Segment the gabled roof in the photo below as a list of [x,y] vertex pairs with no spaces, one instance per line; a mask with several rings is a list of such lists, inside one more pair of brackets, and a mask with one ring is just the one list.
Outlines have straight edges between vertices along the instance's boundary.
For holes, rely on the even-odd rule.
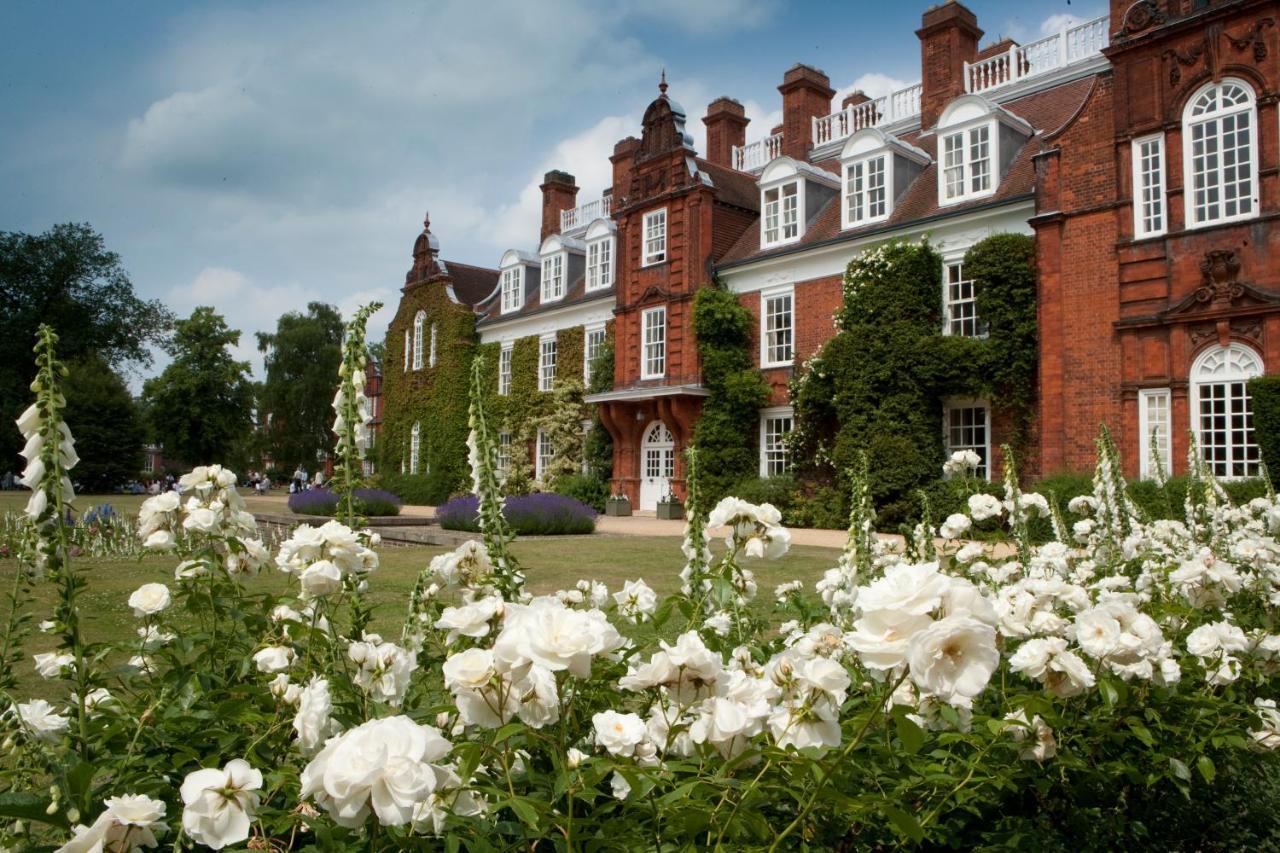
[[447,262],[447,269],[451,275],[454,294],[457,300],[463,304],[472,307],[492,294],[497,286],[500,271],[456,262]]
[[[933,160],[898,200],[888,220],[854,229],[841,230],[842,195],[837,194],[810,221],[800,242],[761,250],[760,225],[758,217],[719,261],[720,266],[734,265],[779,254],[791,254],[806,246],[845,238],[855,239],[866,234],[900,228],[913,222],[1031,196],[1035,189],[1035,173],[1032,158],[1045,147],[1045,138],[1068,122],[1089,96],[1097,78],[1090,76],[1039,91],[1001,105],[1003,109],[1023,120],[1035,131],[1019,151],[994,194],[979,199],[942,206],[938,202],[937,136],[931,132],[919,131],[903,135],[900,140],[928,154]],[[838,157],[812,164],[835,174],[842,173]],[[757,199],[752,209],[758,209],[758,190],[753,190]]]
[[564,297],[544,304],[541,300],[541,292],[540,287],[526,294],[524,303],[519,310],[501,313],[501,294],[496,290],[480,303],[472,306],[478,316],[477,323],[482,326],[561,308],[571,305],[606,298],[613,300],[616,291],[613,286],[587,292],[585,288],[585,276],[579,276],[567,287]]

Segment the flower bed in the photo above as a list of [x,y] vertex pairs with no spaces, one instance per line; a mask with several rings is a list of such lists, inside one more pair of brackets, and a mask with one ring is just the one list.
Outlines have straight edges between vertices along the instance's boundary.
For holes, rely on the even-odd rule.
[[[324,488],[318,488],[295,493],[289,496],[288,503],[289,509],[296,514],[333,517],[337,514],[340,496]],[[356,505],[356,514],[367,517],[385,517],[398,515],[403,502],[399,497],[388,491],[374,488],[355,489]]]
[[[527,495],[506,497],[502,512],[513,532],[519,535],[551,535],[586,534],[594,532],[597,514],[593,508],[570,497],[549,493],[538,493]],[[475,532],[479,531],[478,516],[478,500],[473,494],[454,498],[436,510],[437,521],[445,529]]]

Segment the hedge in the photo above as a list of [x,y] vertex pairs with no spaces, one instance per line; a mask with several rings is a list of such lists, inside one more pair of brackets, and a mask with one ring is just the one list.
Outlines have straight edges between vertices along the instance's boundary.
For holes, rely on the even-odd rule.
[[1247,388],[1251,403],[1254,434],[1261,453],[1262,460],[1273,483],[1280,477],[1280,376],[1264,376],[1249,380]]

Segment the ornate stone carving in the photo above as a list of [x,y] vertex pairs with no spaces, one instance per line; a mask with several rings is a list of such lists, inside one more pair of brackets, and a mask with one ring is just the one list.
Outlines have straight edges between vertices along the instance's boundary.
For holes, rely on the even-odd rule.
[[1174,48],[1166,49],[1161,56],[1169,64],[1169,77],[1170,85],[1175,87],[1180,83],[1182,74],[1182,67],[1191,67],[1198,63],[1205,54],[1209,46],[1209,39],[1205,38],[1189,47],[1185,52]]
[[1164,11],[1152,0],[1140,0],[1131,5],[1125,13],[1122,26],[1116,36],[1120,38],[1128,38],[1151,27],[1160,25],[1166,22],[1167,17]]
[[1245,287],[1238,279],[1241,265],[1234,249],[1217,249],[1207,252],[1200,264],[1202,282],[1194,295],[1197,302],[1222,306],[1229,305],[1244,295]]
[[1214,324],[1201,324],[1188,327],[1188,334],[1192,349],[1196,348],[1202,343],[1217,336],[1217,331]]
[[1255,317],[1241,320],[1232,323],[1231,328],[1232,334],[1236,336],[1246,338],[1260,343],[1262,338],[1262,323],[1260,319]]
[[1268,52],[1266,42],[1262,35],[1263,30],[1274,25],[1274,19],[1270,16],[1261,18],[1247,31],[1239,37],[1232,36],[1228,33],[1224,33],[1232,46],[1238,52],[1252,48],[1255,63],[1261,63],[1267,58]]

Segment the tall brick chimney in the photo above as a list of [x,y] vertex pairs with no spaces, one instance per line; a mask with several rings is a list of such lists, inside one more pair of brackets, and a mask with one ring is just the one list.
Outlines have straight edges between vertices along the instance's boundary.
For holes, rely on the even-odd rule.
[[640,140],[632,135],[621,140],[615,144],[614,153],[610,156],[613,176],[612,193],[614,209],[626,204],[630,191],[630,186],[635,155],[640,146]]
[[812,118],[828,115],[831,110],[831,100],[835,93],[826,74],[819,70],[803,64],[796,64],[785,73],[783,82],[778,88],[783,97],[783,131],[782,154],[804,161],[812,144]]
[[921,114],[921,128],[928,129],[934,127],[942,111],[950,100],[964,93],[964,63],[975,61],[978,43],[983,34],[972,11],[955,0],[948,0],[943,4],[931,7],[923,15],[922,26],[916,33],[921,43],[922,73]]
[[544,182],[540,187],[542,194],[542,222],[540,242],[549,236],[560,232],[560,212],[575,208],[578,189],[574,176],[559,170],[551,170],[544,175]]
[[746,130],[750,120],[745,117],[745,109],[739,101],[723,95],[710,103],[703,119],[707,134],[706,157],[712,163],[732,168],[732,151],[735,146],[741,147],[745,144]]

